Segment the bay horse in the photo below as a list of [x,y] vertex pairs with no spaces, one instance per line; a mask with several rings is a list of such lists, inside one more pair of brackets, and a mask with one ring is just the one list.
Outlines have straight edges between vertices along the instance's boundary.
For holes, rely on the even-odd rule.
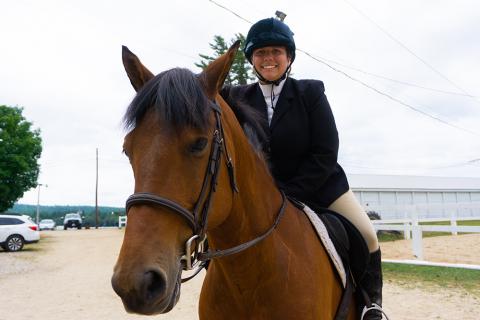
[[[126,311],[148,315],[171,311],[179,299],[182,269],[191,269],[192,260],[211,260],[202,287],[199,304],[199,319],[334,319],[343,289],[326,252],[307,217],[289,201],[277,187],[261,154],[253,148],[232,110],[219,94],[232,63],[239,44],[235,43],[225,54],[214,61],[201,73],[197,75],[186,69],[175,68],[154,76],[131,51],[123,47],[123,62],[130,81],[137,93],[125,114],[125,122],[130,131],[125,137],[123,147],[132,167],[135,180],[134,193],[127,201],[128,223],[111,282],[114,290],[121,298]],[[350,303],[347,319],[355,319],[357,313],[353,298]],[[207,235],[209,251],[202,251],[199,245],[203,242]]]

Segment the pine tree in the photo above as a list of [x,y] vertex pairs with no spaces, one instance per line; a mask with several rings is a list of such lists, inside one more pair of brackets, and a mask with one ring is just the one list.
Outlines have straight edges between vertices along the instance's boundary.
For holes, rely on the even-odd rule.
[[[235,57],[230,71],[225,81],[225,85],[235,85],[246,84],[255,79],[252,70],[252,68],[241,50],[238,50]],[[209,56],[204,54],[199,54],[202,60],[194,65],[203,69],[212,61],[221,55],[225,53],[228,49],[235,41],[240,40],[242,47],[245,40],[245,37],[239,32],[228,44],[223,37],[219,35],[215,35],[212,43],[208,44],[213,51],[213,56]]]

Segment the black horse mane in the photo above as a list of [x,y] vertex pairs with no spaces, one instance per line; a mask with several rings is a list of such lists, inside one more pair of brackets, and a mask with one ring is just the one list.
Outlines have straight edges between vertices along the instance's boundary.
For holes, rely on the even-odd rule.
[[[212,103],[205,94],[200,84],[197,76],[188,69],[180,68],[173,68],[159,74],[145,84],[143,88],[139,90],[129,106],[123,120],[127,130],[134,129],[138,123],[142,120],[149,108],[154,108],[159,115],[169,123],[178,128],[189,126],[201,129],[206,129],[208,125],[208,120]],[[229,103],[245,133],[250,142],[256,151],[263,151],[266,140],[266,135],[261,124],[262,119],[258,113],[252,108],[240,101],[233,101],[229,99]]]
[[208,121],[208,117],[210,110],[209,105],[209,101],[198,82],[196,77],[189,69],[176,68],[160,73],[144,85],[137,93],[137,94],[130,104],[124,117],[124,121],[126,129],[133,129],[143,118],[150,107],[154,108],[157,113],[169,123],[176,127],[180,127],[190,126],[203,129],[207,127]]

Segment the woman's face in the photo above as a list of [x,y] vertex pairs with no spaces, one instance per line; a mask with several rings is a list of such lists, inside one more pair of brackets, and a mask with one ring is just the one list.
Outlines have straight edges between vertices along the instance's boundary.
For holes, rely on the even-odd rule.
[[260,48],[254,50],[252,56],[252,62],[255,68],[260,75],[265,79],[270,81],[274,81],[279,79],[283,75],[287,69],[291,61],[291,59],[287,54],[286,48],[282,46],[268,46]]

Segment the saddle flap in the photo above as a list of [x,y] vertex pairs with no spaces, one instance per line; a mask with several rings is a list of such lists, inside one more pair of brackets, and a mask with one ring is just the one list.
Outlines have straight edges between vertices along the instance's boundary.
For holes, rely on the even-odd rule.
[[363,278],[369,259],[369,252],[368,247],[363,237],[356,227],[348,220],[346,218],[335,212],[327,209],[323,209],[317,213],[322,221],[325,225],[331,239],[347,269],[350,269],[356,282]]

